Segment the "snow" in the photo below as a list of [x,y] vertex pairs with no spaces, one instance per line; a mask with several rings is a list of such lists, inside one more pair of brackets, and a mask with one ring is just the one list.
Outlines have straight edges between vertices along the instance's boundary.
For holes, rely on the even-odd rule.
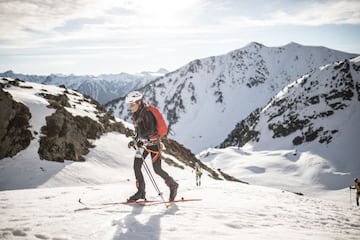
[[[163,162],[162,167],[179,183],[178,198],[201,198],[203,201],[176,203],[167,209],[164,205],[142,206],[134,206],[118,204],[87,210],[77,201],[80,199],[93,207],[103,203],[123,201],[136,191],[133,169],[134,150],[126,148],[130,139],[119,133],[111,132],[92,142],[95,147],[85,156],[86,162],[75,162],[67,161],[60,163],[41,160],[37,154],[39,135],[35,135],[28,148],[20,152],[12,158],[5,158],[0,161],[0,239],[77,239],[81,240],[102,239],[157,239],[262,239],[358,239],[360,232],[360,212],[354,201],[355,191],[350,192],[351,177],[335,171],[320,154],[289,149],[256,149],[248,145],[244,148],[208,149],[200,153],[198,157],[207,164],[249,182],[249,184],[215,180],[203,173],[201,187],[196,187],[194,170],[188,167],[183,169],[172,167]],[[54,94],[63,94],[63,88],[26,83],[34,87],[30,89],[11,86],[5,89],[18,101],[22,102],[30,108],[32,114],[31,131],[39,131],[45,123],[45,117],[52,114],[53,110],[46,107],[48,103],[37,94],[43,88]],[[329,177],[340,176],[348,179],[348,185],[333,190],[316,176]],[[73,114],[93,116],[94,111],[93,105],[83,104],[67,110]],[[161,178],[153,173],[150,159],[145,160],[166,200],[170,191]],[[161,200],[144,171],[146,183],[147,198]],[[71,99],[71,105],[76,105],[79,99]],[[291,192],[304,192],[304,197]]]
[[[0,233],[1,239],[122,239],[227,239],[322,239],[357,239],[360,232],[360,209],[354,205],[354,199],[349,200],[349,188],[336,191],[337,198],[332,200],[335,191],[319,190],[319,197],[301,196],[284,190],[293,190],[300,184],[306,185],[304,176],[296,176],[291,168],[283,166],[290,163],[284,158],[297,159],[291,152],[254,152],[228,148],[226,154],[227,160],[217,164],[224,169],[232,169],[243,176],[243,180],[266,185],[266,181],[256,179],[257,173],[266,172],[267,178],[276,178],[279,184],[272,187],[213,180],[204,173],[201,187],[195,187],[195,175],[189,167],[184,170],[170,167],[163,162],[163,168],[179,182],[178,198],[201,198],[203,201],[178,203],[168,209],[163,205],[146,206],[110,205],[100,209],[84,210],[84,206],[78,203],[79,197],[84,202],[98,207],[100,203],[121,202],[128,198],[135,190],[132,166],[134,151],[127,149],[128,138],[118,133],[107,133],[94,142],[95,146],[86,157],[86,162],[75,162],[55,163],[36,159],[30,160],[23,156],[2,160],[0,174],[2,180],[0,185],[15,186],[20,190],[0,191]],[[235,159],[240,154],[247,157],[248,161],[258,165],[261,160],[264,165],[266,160],[277,159],[279,166],[275,166],[274,161],[270,161],[264,168],[245,168]],[[147,198],[160,200],[145,172],[143,171],[146,182]],[[169,191],[162,179],[152,173],[160,189],[166,199]],[[286,186],[295,187],[281,190],[281,182],[286,182]],[[23,185],[28,181],[33,182],[32,186]],[[305,154],[303,158],[312,158],[311,154]],[[150,159],[146,159],[147,164],[151,166]],[[21,172],[10,172],[14,168]],[[23,187],[33,187],[29,189],[19,189]],[[4,182],[4,173],[9,173],[6,177]],[[23,154],[30,152],[30,147]],[[38,178],[37,182],[31,181]]]
[[[90,204],[94,204],[123,201],[134,189],[133,182],[120,182],[113,184],[92,185],[77,187],[65,187],[10,191],[0,191],[0,205],[1,209],[0,234],[2,239],[115,239],[172,239],[176,240],[193,239],[284,239],[357,239],[360,232],[360,214],[357,208],[353,207],[347,202],[336,202],[300,196],[288,192],[265,187],[211,180],[206,178],[201,188],[195,187],[192,179],[179,179],[180,186],[179,195],[185,198],[202,198],[201,202],[192,202],[176,203],[170,208],[160,205],[147,206],[109,205],[100,209],[84,210],[86,208],[78,203],[78,199]],[[156,194],[150,193],[147,198],[156,199]]]

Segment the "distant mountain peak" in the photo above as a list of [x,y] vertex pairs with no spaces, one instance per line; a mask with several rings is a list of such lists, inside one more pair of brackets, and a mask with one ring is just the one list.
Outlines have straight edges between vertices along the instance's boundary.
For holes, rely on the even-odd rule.
[[302,47],[305,45],[302,45],[296,42],[291,42],[285,45],[286,46],[293,46],[298,47]]
[[163,68],[159,68],[157,72],[160,73],[161,73],[165,74],[169,72],[167,69]]
[[[304,46],[294,51],[290,48],[284,47],[265,47],[261,44],[253,42],[244,47],[222,55],[193,60],[184,66],[154,81],[140,89],[144,93],[146,101],[159,107],[165,116],[170,127],[173,138],[183,143],[189,148],[196,152],[215,146],[226,137],[238,122],[256,109],[263,106],[285,86],[302,76],[321,66],[355,56],[355,55],[327,49],[320,47],[310,47]],[[126,105],[125,106],[122,99],[110,103],[107,107],[116,116],[130,121]],[[297,46],[297,43],[290,43],[290,46]],[[187,131],[190,127],[191,132]]]
[[149,82],[165,74],[163,73],[152,73],[148,72],[141,74],[130,74],[126,73],[114,74],[104,74],[96,76],[92,75],[76,75],[72,74],[68,75],[62,74],[51,74],[46,76],[42,75],[32,75],[16,73],[10,70],[0,74],[0,77],[18,78],[27,81],[46,84],[49,85],[63,85],[70,89],[77,90],[82,93],[93,98],[103,104],[119,97],[123,96],[133,89],[139,88],[145,85]]
[[244,48],[255,47],[264,47],[266,46],[258,42],[251,42],[244,47]]

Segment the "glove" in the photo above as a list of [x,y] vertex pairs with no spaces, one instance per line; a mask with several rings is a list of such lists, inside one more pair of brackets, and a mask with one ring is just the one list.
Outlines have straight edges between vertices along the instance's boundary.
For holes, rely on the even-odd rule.
[[128,148],[133,148],[135,145],[135,141],[133,140],[128,143]]
[[125,133],[126,137],[134,137],[134,131],[130,130],[131,129],[126,128]]
[[144,142],[140,140],[138,141],[137,142],[137,147],[141,148],[144,144]]

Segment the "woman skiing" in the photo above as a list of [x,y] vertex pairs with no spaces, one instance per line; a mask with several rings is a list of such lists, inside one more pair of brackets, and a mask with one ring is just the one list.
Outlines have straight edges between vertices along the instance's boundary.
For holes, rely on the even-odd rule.
[[136,134],[134,140],[130,141],[128,145],[129,148],[137,146],[144,149],[142,156],[135,155],[133,168],[135,173],[137,192],[129,197],[128,201],[135,201],[139,199],[145,199],[145,183],[141,169],[143,162],[150,152],[152,163],[155,173],[162,177],[170,190],[169,202],[175,199],[177,193],[178,185],[171,176],[161,168],[161,150],[162,150],[160,137],[157,132],[156,124],[157,124],[155,116],[147,107],[143,100],[143,96],[139,91],[129,92],[125,100],[131,111]]

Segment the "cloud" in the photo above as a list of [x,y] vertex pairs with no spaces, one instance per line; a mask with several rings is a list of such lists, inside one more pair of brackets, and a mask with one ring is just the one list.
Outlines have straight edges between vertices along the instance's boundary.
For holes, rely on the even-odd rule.
[[323,1],[313,2],[311,1],[296,5],[294,8],[280,9],[272,11],[266,14],[260,14],[256,17],[246,16],[232,16],[226,17],[222,20],[222,24],[229,26],[239,26],[246,27],[263,26],[267,27],[271,26],[288,25],[315,26],[334,24],[360,24],[360,1],[354,0],[344,0],[340,1]]
[[70,32],[77,31],[81,30],[84,26],[93,24],[97,25],[102,24],[106,21],[105,20],[100,18],[75,18],[77,19],[72,19],[67,21],[62,24],[62,26],[56,27],[55,26],[54,31],[61,32]]
[[290,14],[282,12],[278,13],[274,15],[274,19],[278,19],[280,20],[287,21],[291,24],[305,25],[316,26],[328,24],[360,24],[360,1],[331,1],[329,2],[319,3],[315,3],[311,5],[306,9],[302,9],[294,14]]
[[212,0],[195,0],[179,1],[157,0],[105,0],[101,1],[93,0],[69,0],[59,1],[29,0],[25,1],[17,0],[1,0],[0,5],[0,32],[7,33],[0,36],[0,42],[35,41],[45,41],[50,38],[61,39],[66,37],[70,39],[91,38],[95,38],[100,35],[109,37],[118,36],[149,37],[157,35],[162,36],[177,33],[178,35],[196,32],[209,32],[218,33],[224,31],[228,31],[232,28],[259,26],[295,25],[316,26],[327,24],[360,24],[360,1],[355,0],[301,1],[292,2],[286,6],[286,1],[269,4],[266,0],[253,3],[246,1],[225,0],[220,2]]
[[[264,32],[271,33],[274,26],[318,26],[332,24],[360,24],[360,1],[348,0],[320,0],[316,1],[306,0],[299,1],[287,0],[278,1],[256,0],[180,0],[176,1],[162,0],[59,0],[0,0],[0,53],[2,57],[23,56],[27,58],[43,56],[70,56],[74,57],[103,54],[119,56],[134,56],[150,52],[156,56],[162,52],[178,57],[188,52],[186,57],[187,61],[192,57],[205,56],[216,48],[219,48],[218,53],[251,41],[265,41]],[[260,32],[257,26],[264,27]]]
[[3,34],[1,36],[2,41],[6,40],[15,42],[23,40],[27,41],[33,39],[33,38],[50,34],[54,28],[62,25],[66,21],[71,18],[76,14],[81,11],[82,7],[86,0],[75,0],[53,1],[31,0],[24,1],[18,0],[4,0],[0,2],[0,22],[2,23],[0,26],[0,30]]

